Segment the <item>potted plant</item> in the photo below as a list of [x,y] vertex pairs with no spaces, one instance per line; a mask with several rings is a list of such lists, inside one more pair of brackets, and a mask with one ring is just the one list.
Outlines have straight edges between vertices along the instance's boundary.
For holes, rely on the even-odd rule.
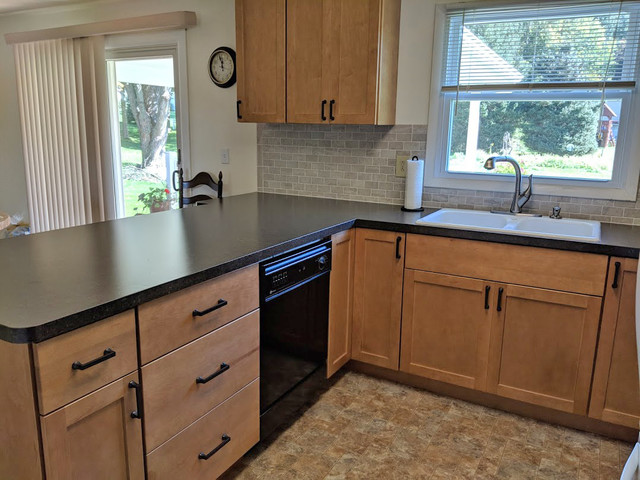
[[169,189],[161,187],[157,187],[151,188],[146,192],[142,193],[138,196],[139,201],[144,204],[143,210],[148,209],[150,213],[161,211],[169,210],[171,206],[171,197]]

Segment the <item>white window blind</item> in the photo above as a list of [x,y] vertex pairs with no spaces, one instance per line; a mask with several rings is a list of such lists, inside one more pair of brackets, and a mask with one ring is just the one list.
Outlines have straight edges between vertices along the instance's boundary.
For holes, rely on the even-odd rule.
[[445,47],[442,74],[442,92],[459,91],[498,90],[507,86],[509,90],[580,88],[633,88],[637,77],[640,36],[640,2],[611,0],[604,2],[541,2],[534,4],[452,9],[446,13]]

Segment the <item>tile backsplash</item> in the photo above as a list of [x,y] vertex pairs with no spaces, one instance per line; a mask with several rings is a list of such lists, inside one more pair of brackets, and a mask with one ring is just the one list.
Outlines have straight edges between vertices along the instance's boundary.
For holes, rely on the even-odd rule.
[[[427,125],[364,126],[277,124],[258,124],[258,190],[262,192],[352,200],[402,205],[404,200],[404,178],[395,177],[396,155],[401,154],[423,158],[426,147]],[[640,201],[619,201],[534,194],[524,210],[547,215],[555,204],[559,204],[565,217],[599,220],[604,222],[640,225]],[[495,209],[508,210],[512,199],[511,193],[425,187],[423,193],[423,206],[439,208],[444,207],[486,210]]]

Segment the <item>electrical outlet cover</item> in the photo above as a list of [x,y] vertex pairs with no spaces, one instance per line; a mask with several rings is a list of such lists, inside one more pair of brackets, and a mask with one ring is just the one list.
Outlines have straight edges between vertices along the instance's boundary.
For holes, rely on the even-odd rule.
[[409,158],[407,155],[398,154],[396,160],[395,176],[398,177],[406,177],[406,169],[407,163],[406,163]]
[[224,164],[229,164],[230,162],[230,156],[229,149],[227,148],[221,150],[221,163]]

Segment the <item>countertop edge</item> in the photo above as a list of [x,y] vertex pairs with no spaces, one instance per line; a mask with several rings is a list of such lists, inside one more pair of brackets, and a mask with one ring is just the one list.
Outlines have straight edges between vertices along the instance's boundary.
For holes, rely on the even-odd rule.
[[465,239],[552,249],[633,258],[638,258],[640,248],[599,243],[590,243],[534,237],[527,237],[487,232],[433,227],[382,220],[375,220],[363,218],[355,218],[314,231],[225,262],[200,271],[88,309],[36,326],[24,328],[13,328],[0,324],[0,340],[12,343],[38,343],[88,325],[131,309],[139,305],[258,262],[318,239],[355,227]]

